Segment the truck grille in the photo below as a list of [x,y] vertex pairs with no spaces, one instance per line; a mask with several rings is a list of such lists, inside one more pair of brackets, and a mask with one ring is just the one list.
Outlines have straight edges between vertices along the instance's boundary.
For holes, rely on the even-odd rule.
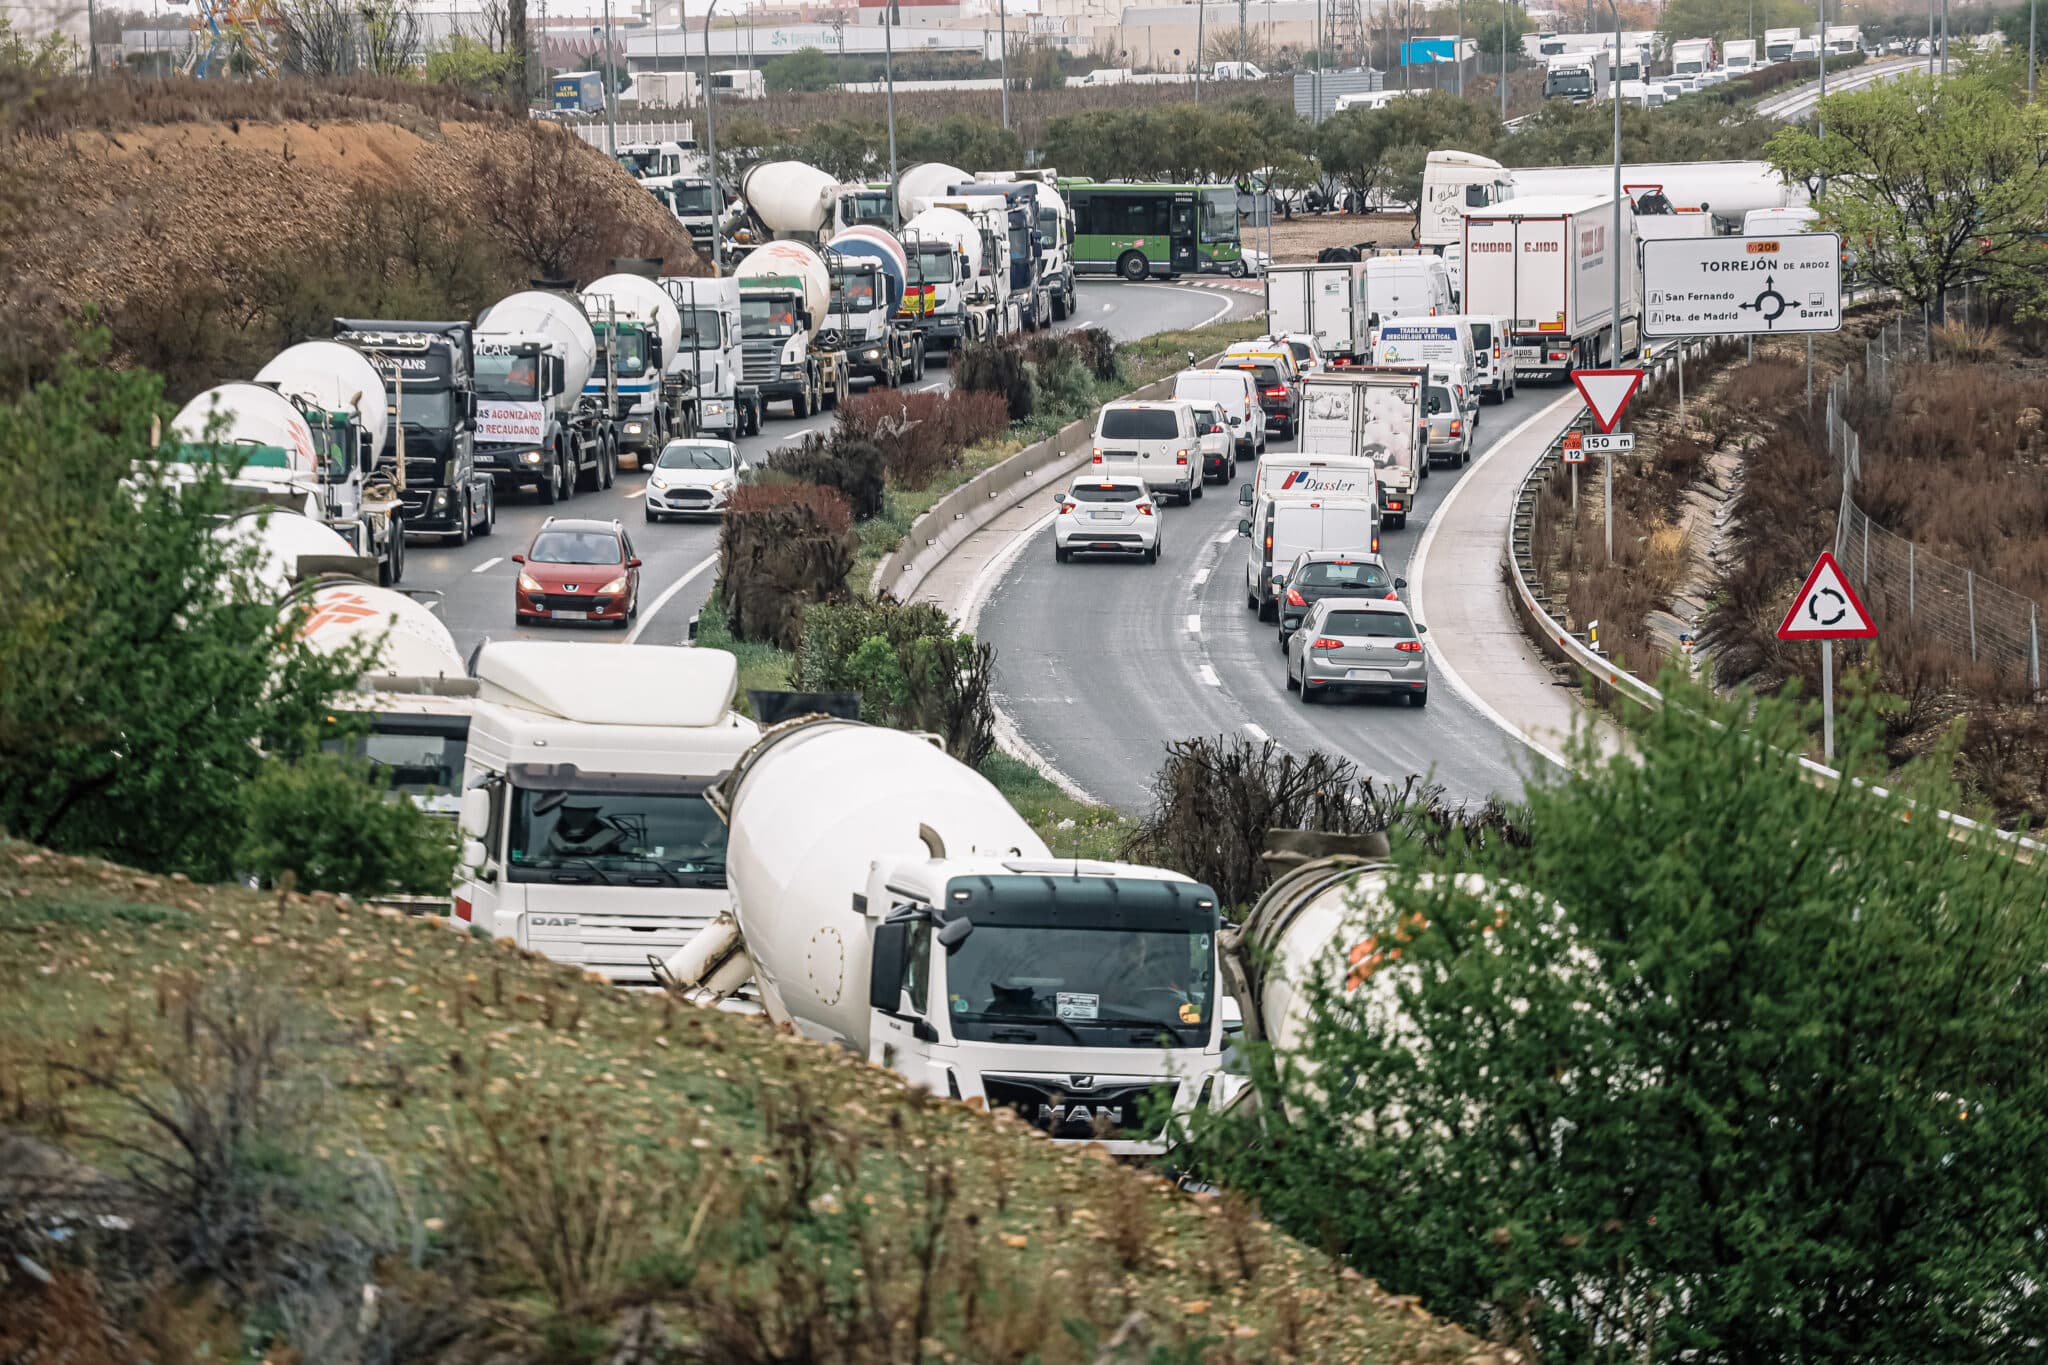
[[1064,1083],[1060,1079],[983,1076],[983,1088],[990,1107],[1008,1107],[1027,1122],[1057,1138],[1069,1139],[1095,1137],[1126,1140],[1143,1140],[1155,1136],[1159,1129],[1145,1118],[1146,1107],[1169,1104],[1178,1094],[1178,1083],[1128,1083],[1086,1087]]
[[743,353],[743,376],[746,383],[755,384],[775,381],[779,376],[781,347],[773,342],[760,346],[750,343],[745,346]]

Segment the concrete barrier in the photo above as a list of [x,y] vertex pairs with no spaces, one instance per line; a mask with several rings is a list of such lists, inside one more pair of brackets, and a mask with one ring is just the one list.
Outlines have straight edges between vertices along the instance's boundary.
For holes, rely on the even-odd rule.
[[[1091,451],[1095,419],[1092,415],[1066,425],[1053,436],[1035,442],[979,474],[950,493],[916,520],[900,545],[878,565],[870,581],[870,591],[877,596],[886,591],[899,601],[911,601],[926,579],[959,544],[1014,507],[1071,475]],[[1169,378],[1142,387],[1114,401],[1143,401],[1170,397],[1173,383]]]

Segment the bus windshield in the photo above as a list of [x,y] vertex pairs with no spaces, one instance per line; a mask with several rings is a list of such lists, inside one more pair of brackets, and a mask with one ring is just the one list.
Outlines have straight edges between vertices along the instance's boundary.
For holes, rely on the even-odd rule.
[[1217,189],[1207,189],[1201,192],[1200,241],[1210,244],[1237,243],[1240,239],[1239,219],[1236,190],[1226,187]]

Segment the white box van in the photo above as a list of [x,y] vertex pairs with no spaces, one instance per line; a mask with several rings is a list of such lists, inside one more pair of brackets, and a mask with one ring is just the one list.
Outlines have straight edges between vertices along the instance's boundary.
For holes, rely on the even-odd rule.
[[1433,317],[1398,316],[1386,318],[1380,328],[1374,350],[1374,363],[1382,365],[1445,365],[1461,371],[1474,384],[1478,373],[1476,341],[1468,318],[1463,315],[1447,314]]
[[1175,378],[1174,399],[1178,401],[1217,403],[1227,413],[1240,457],[1255,457],[1264,451],[1267,443],[1266,426],[1255,380],[1250,372],[1238,369],[1191,369],[1180,372]]
[[1176,496],[1184,506],[1202,495],[1199,439],[1190,405],[1183,401],[1131,401],[1110,403],[1100,411],[1093,442],[1092,463],[1108,474],[1141,478],[1157,497]]
[[1378,471],[1372,459],[1278,452],[1260,458],[1252,481],[1239,488],[1239,500],[1251,513],[1240,525],[1239,534],[1250,538],[1245,578],[1247,609],[1258,611],[1261,621],[1276,618],[1278,601],[1271,581],[1275,565],[1275,505],[1285,503],[1349,506],[1360,503],[1372,508],[1376,528],[1379,502]]
[[1448,268],[1439,255],[1378,255],[1367,262],[1367,292],[1373,310],[1383,322],[1390,318],[1434,317],[1455,311],[1455,295]]
[[1503,402],[1514,397],[1516,382],[1512,347],[1508,340],[1509,331],[1506,319],[1498,316],[1458,315],[1454,320],[1463,322],[1469,330],[1473,346],[1474,366],[1473,379],[1482,397],[1491,396],[1495,402]]

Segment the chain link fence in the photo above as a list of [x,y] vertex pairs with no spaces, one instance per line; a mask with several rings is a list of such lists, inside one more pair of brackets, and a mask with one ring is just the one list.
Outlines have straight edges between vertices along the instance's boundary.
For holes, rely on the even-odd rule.
[[2041,689],[2041,609],[2033,599],[1975,574],[1972,570],[1936,555],[1874,521],[1854,500],[1862,469],[1860,433],[1843,416],[1848,402],[1856,398],[1888,408],[1902,363],[1920,360],[1928,347],[1925,334],[1915,337],[1902,317],[1868,341],[1863,366],[1846,368],[1827,388],[1824,430],[1829,449],[1843,476],[1834,552],[1881,626],[1909,619],[1917,630],[1964,658],[2014,680],[2024,678],[2032,693]]

